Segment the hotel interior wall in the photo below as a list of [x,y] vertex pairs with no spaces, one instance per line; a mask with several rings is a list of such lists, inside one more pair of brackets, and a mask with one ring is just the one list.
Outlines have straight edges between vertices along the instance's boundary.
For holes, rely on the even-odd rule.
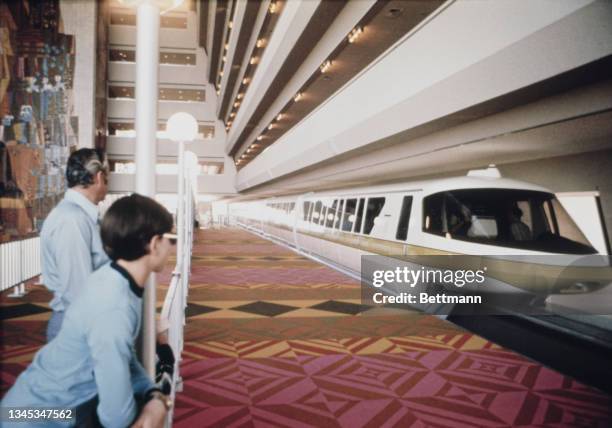
[[[197,32],[197,16],[195,12],[173,12],[178,16],[187,16],[187,29],[160,28],[160,50],[172,52],[193,53],[196,58],[196,65],[170,65],[160,64],[159,79],[160,86],[179,88],[205,90],[205,102],[158,101],[158,121],[165,122],[174,112],[183,111],[192,114],[200,124],[209,124],[215,127],[214,139],[201,139],[187,145],[186,150],[194,152],[201,161],[212,161],[224,163],[223,174],[217,175],[202,175],[198,177],[198,188],[200,193],[209,194],[235,194],[234,184],[235,166],[224,151],[226,135],[223,124],[216,119],[216,94],[213,86],[206,81],[207,72],[206,67],[207,59],[204,50],[198,46]],[[135,138],[109,136],[107,146],[109,158],[128,161],[134,160]],[[109,38],[110,47],[116,46],[126,49],[135,47],[136,33],[136,26],[110,25]],[[108,99],[108,120],[127,121],[133,120],[135,116],[135,101],[126,99]],[[132,85],[135,80],[135,64],[126,62],[109,62],[109,83],[118,82],[122,85]],[[119,174],[113,173],[109,184],[111,192],[118,193],[132,191],[134,183],[134,176],[130,174]],[[157,139],[158,161],[176,160],[178,152],[178,145],[167,139]],[[176,175],[157,175],[157,192],[166,194],[175,192],[177,187]]]
[[94,1],[71,0],[60,0],[61,15],[65,34],[75,35],[75,74],[73,83],[75,110],[78,114],[78,147],[94,147],[95,125],[94,119],[96,66],[96,37],[97,5]]

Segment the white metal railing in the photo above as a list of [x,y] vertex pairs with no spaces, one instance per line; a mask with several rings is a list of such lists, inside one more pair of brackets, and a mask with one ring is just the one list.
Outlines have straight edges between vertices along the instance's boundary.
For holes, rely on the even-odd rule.
[[[172,349],[175,357],[175,363],[173,375],[170,381],[171,385],[171,396],[174,403],[176,392],[182,391],[182,380],[179,372],[184,340],[185,310],[186,309],[191,268],[191,258],[193,245],[194,231],[195,195],[197,195],[196,182],[190,174],[179,174],[178,179],[183,181],[184,191],[179,193],[177,197],[177,231],[179,238],[177,249],[177,258],[176,263],[162,309],[160,320],[162,326],[167,327],[168,337],[168,343]],[[172,408],[168,415],[166,426],[171,428],[173,413]],[[181,199],[180,193],[184,194]],[[184,239],[179,239],[184,235]]]
[[17,296],[23,295],[25,290],[25,282],[41,274],[40,236],[0,244],[0,292],[15,286],[18,286],[14,294]]

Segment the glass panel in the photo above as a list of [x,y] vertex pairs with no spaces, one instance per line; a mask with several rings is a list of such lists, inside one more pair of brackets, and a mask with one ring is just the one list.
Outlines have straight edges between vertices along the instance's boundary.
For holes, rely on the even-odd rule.
[[316,201],[315,205],[311,219],[311,220],[314,224],[318,224],[321,216],[322,206],[322,202],[320,201]]
[[331,207],[328,209],[325,226],[328,228],[332,228],[335,221],[337,217],[337,213],[336,213],[338,205],[338,200],[334,200]]
[[321,213],[318,224],[320,225],[324,225],[327,213],[328,207],[326,206],[322,206]]
[[305,219],[306,221],[310,221],[311,219],[312,213],[314,210],[314,206],[315,204],[311,202],[307,202],[309,205],[308,209],[307,216]]
[[339,229],[341,222],[344,205],[345,201],[344,200],[340,200],[340,204],[337,211],[337,215],[335,220],[334,229]]
[[363,214],[365,203],[365,198],[360,198],[359,203],[355,224],[355,227],[354,232],[357,233],[361,233],[361,229]]
[[368,201],[365,221],[363,231],[364,234],[369,235],[374,227],[376,219],[379,215],[385,203],[385,198],[384,197],[380,198],[369,198]]
[[411,212],[412,200],[412,196],[404,196],[402,206],[396,235],[396,239],[405,241],[407,239],[409,222]]
[[440,193],[426,197],[424,201],[424,219],[423,230],[427,232],[473,242],[561,254],[593,254],[597,252],[591,245],[553,194],[544,192],[513,189],[467,189]]
[[342,222],[342,230],[349,232],[353,230],[355,220],[355,216],[357,204],[357,199],[348,199],[346,202]]

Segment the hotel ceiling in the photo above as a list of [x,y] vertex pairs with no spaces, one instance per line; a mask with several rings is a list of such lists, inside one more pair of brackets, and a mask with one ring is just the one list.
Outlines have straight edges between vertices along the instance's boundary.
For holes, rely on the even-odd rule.
[[[329,0],[322,0],[288,55],[277,60],[284,61],[278,72],[250,115],[229,153],[233,157],[238,169],[242,168],[324,102],[398,41],[409,33],[442,4],[442,0],[409,1],[405,0],[383,0],[374,2],[371,8],[336,47],[318,69],[307,78],[291,100],[275,112],[270,110],[279,95],[336,20],[348,2]],[[210,58],[209,79],[215,85],[220,97],[219,118],[224,121],[228,133],[234,125],[233,121],[241,106],[243,97],[248,96],[249,85],[257,69],[258,62],[265,53],[266,44],[273,32],[285,3],[280,1],[249,1],[241,28],[235,28],[232,21],[236,6],[236,1],[218,0],[215,5],[214,16],[215,22],[213,32],[205,32],[214,39],[208,41],[200,28],[200,43],[204,48],[211,42],[212,46]],[[226,48],[231,31],[239,31],[237,47],[227,59]],[[223,58],[233,61],[229,76],[223,76]],[[266,18],[261,26],[257,26],[255,16],[265,8]],[[245,47],[253,37],[257,31],[257,42],[250,53]],[[212,8],[200,15],[200,23],[206,18],[206,27],[209,23],[208,14],[212,13]],[[265,117],[275,117],[270,123],[262,123]],[[264,129],[257,135],[253,134],[256,129]],[[219,92],[225,82],[225,90]]]

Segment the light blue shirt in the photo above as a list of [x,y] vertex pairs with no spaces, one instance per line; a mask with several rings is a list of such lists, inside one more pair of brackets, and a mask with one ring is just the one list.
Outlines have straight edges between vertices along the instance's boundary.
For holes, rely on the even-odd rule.
[[84,196],[75,190],[69,189],[65,194],[64,198],[51,212],[44,222],[41,234],[42,268],[43,281],[46,287],[55,294],[49,305],[55,311],[65,311],[81,290],[88,276],[99,267],[110,261],[103,249],[98,224],[98,208]]
[[50,407],[73,408],[98,395],[99,401],[97,412],[100,422],[106,427],[128,427],[137,415],[137,405],[133,395],[142,396],[155,386],[135,356],[133,345],[139,333],[142,307],[141,298],[143,291],[133,280],[127,271],[113,262],[102,267],[88,278],[86,286],[67,311],[62,327],[57,337],[42,348],[36,355],[32,363],[18,378],[1,403],[3,407]]

